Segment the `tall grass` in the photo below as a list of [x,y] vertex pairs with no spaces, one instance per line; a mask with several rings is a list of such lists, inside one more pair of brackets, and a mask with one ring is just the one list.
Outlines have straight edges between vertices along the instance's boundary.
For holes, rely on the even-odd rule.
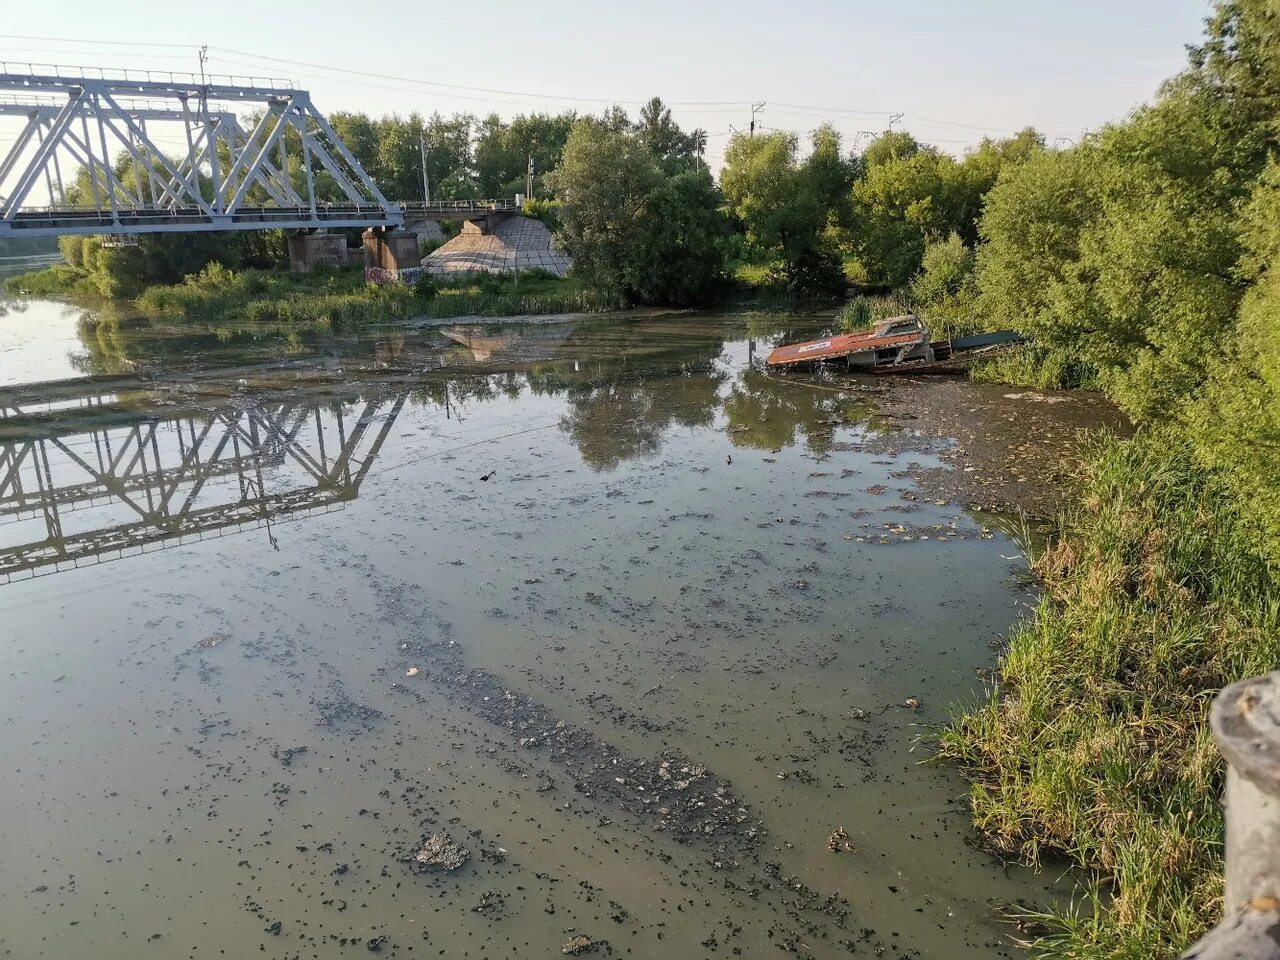
[[414,317],[500,316],[610,310],[621,306],[613,297],[581,286],[576,282],[531,272],[516,285],[511,279],[495,276],[466,276],[444,280],[429,279],[412,285],[367,285],[359,271],[327,272],[304,275],[257,271],[231,271],[215,264],[177,284],[148,288],[136,302],[141,313],[152,318],[175,318],[212,323],[294,324],[302,326],[326,326],[341,329],[365,323]]
[[1080,908],[1047,914],[1051,932],[1034,945],[1037,954],[1076,960],[1173,958],[1215,921],[1220,910],[1222,821],[1219,804],[1223,768],[1207,728],[1207,709],[1216,691],[1231,681],[1275,669],[1280,662],[1280,593],[1277,572],[1268,566],[1245,504],[1233,498],[1215,476],[1198,466],[1187,443],[1176,436],[1146,432],[1130,440],[1098,439],[1086,454],[1080,501],[1064,518],[1061,538],[1035,564],[1046,591],[1032,618],[1014,629],[996,687],[986,703],[957,719],[941,739],[941,756],[959,762],[970,780],[974,821],[994,849],[1034,862],[1063,855],[1095,877]]
[[911,312],[911,305],[908,297],[902,292],[883,296],[872,296],[860,295],[854,297],[843,305],[837,316],[841,328],[847,332],[855,332],[869,329],[883,320]]
[[39,270],[18,274],[5,279],[5,290],[11,293],[42,296],[94,295],[96,292],[89,280],[87,271],[67,264],[54,264]]
[[1008,350],[977,358],[969,368],[969,378],[977,382],[998,383],[1040,389],[1065,389],[1069,388],[1100,389],[1101,385],[1097,370],[1079,358],[1075,351],[1059,347],[1046,347],[1036,343],[1025,343]]

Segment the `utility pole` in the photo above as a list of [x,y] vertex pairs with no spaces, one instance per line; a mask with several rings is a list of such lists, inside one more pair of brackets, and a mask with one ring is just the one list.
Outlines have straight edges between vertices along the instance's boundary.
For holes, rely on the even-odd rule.
[[531,200],[533,197],[533,180],[535,168],[532,154],[528,154],[528,160],[526,178],[526,199]]
[[422,172],[424,196],[424,202],[429,203],[430,199],[429,181],[429,177],[427,165],[427,155],[425,126],[420,129],[420,149]]
[[889,119],[888,130],[892,131],[895,124],[899,123],[904,117],[904,113],[895,113],[890,115]]
[[201,87],[205,87],[205,66],[207,58],[207,53],[208,49],[207,45],[202,45],[199,49],[198,53],[200,69]]
[[763,111],[766,105],[765,101],[751,104],[750,136],[754,138],[754,134],[756,127],[756,118],[757,114]]

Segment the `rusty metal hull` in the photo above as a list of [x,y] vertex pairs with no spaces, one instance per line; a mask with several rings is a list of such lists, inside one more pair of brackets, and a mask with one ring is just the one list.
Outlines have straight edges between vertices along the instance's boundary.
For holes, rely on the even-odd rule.
[[905,347],[916,347],[924,344],[926,335],[923,331],[892,335],[878,336],[871,332],[838,335],[808,342],[781,346],[774,349],[767,358],[768,366],[783,367],[824,361],[843,360],[854,366],[875,366],[878,351],[889,349],[899,351]]

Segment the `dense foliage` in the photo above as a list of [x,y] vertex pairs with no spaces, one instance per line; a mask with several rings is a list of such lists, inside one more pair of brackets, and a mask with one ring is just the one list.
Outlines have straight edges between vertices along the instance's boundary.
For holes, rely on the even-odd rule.
[[720,211],[720,197],[708,173],[673,165],[666,138],[655,141],[643,130],[618,130],[594,119],[577,122],[570,134],[560,167],[549,180],[559,200],[560,240],[574,260],[574,272],[586,285],[610,292],[628,303],[682,305],[709,301],[722,280],[724,219]]
[[1190,69],[1167,84],[1154,104],[1137,111],[1128,122],[1107,127],[1070,151],[1040,151],[1004,174],[988,196],[977,257],[978,312],[988,326],[1016,326],[1034,335],[1043,348],[1069,349],[1098,371],[1103,387],[1140,423],[1180,419],[1199,437],[1202,456],[1237,479],[1242,493],[1261,498],[1259,515],[1274,532],[1280,513],[1275,507],[1274,484],[1280,402],[1276,373],[1280,304],[1275,300],[1273,266],[1280,255],[1280,212],[1276,168],[1268,162],[1279,141],[1280,87],[1274,80],[1280,61],[1274,14],[1263,0],[1242,0],[1221,4],[1205,47],[1196,51]]
[[1280,142],[1280,20],[1271,0],[1221,0],[1186,71],[1166,84],[1152,104],[1065,151],[1037,151],[1001,174],[986,199],[976,257],[976,311],[987,326],[1019,326],[1036,336],[1036,347],[987,372],[1043,381],[1087,372],[1135,418],[1137,436],[1100,445],[1087,459],[1080,500],[1063,521],[1062,538],[1037,565],[1047,591],[1034,617],[1014,632],[991,703],[960,719],[943,746],[972,776],[975,819],[995,847],[1036,861],[1049,851],[1066,854],[1101,880],[1082,909],[1051,917],[1051,933],[1036,945],[1045,956],[1080,958],[1174,957],[1216,920],[1221,904],[1221,764],[1206,727],[1209,693],[1232,681],[1280,667],[1280,181],[1275,158]]
[[799,294],[837,294],[845,287],[838,244],[832,233],[848,223],[848,184],[852,178],[849,161],[841,157],[839,134],[826,126],[815,133],[811,155],[804,161],[798,160],[798,141],[795,135],[779,132],[758,136],[734,134],[727,148],[721,183],[729,209],[745,228],[747,243],[779,263],[781,275],[790,291]]
[[600,311],[618,308],[622,304],[573,281],[530,270],[522,272],[519,282],[496,274],[462,275],[452,278],[423,277],[413,284],[368,285],[359,269],[319,269],[308,274],[293,274],[276,271],[229,270],[215,263],[175,284],[150,286],[135,303],[140,315],[154,319],[179,319],[214,324],[224,331],[241,326],[321,327],[331,329],[348,329],[365,322],[416,317],[496,316]]

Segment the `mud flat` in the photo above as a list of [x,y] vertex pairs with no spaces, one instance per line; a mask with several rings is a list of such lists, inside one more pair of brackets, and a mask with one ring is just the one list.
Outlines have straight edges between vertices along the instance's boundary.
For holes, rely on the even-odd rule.
[[1079,445],[1091,431],[1104,430],[1126,436],[1132,429],[1126,417],[1100,395],[1084,391],[1044,391],[969,382],[957,377],[917,378],[886,378],[886,389],[876,397],[880,414],[917,441],[931,440],[921,448],[935,453],[944,464],[909,474],[922,496],[940,496],[986,510],[1023,513],[1036,518],[1054,517],[1068,497]]

